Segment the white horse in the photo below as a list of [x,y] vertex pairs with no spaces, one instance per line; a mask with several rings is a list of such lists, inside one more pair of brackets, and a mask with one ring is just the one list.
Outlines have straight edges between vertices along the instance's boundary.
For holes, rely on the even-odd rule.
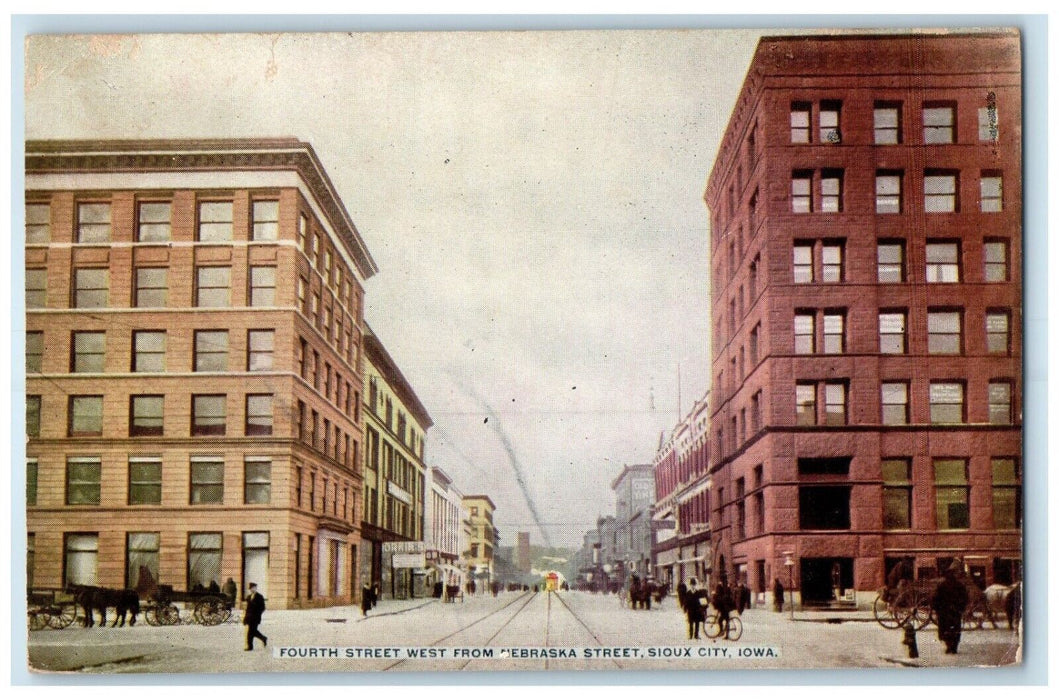
[[1014,628],[1021,618],[1022,609],[1021,592],[1021,582],[1013,585],[992,584],[983,591],[990,614],[995,628],[995,620],[997,616],[1002,615],[1007,618],[1009,628]]

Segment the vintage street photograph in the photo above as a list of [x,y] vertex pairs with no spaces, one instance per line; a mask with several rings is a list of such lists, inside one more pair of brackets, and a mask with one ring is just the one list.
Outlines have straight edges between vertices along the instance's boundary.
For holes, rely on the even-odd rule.
[[31,34],[25,39],[24,202],[15,201],[13,237],[24,234],[25,437],[12,447],[12,470],[25,469],[25,533],[15,532],[16,568],[25,564],[27,667],[34,676],[133,674],[894,669],[904,681],[921,669],[1018,667],[1023,661],[1023,35],[1014,27],[812,29],[808,28],[225,33]]

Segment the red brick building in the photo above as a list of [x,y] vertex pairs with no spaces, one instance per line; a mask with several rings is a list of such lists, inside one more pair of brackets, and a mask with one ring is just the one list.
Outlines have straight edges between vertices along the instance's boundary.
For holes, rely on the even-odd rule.
[[363,388],[362,345],[364,281],[376,272],[375,264],[312,147],[295,139],[256,140],[27,142],[26,146],[27,468],[28,583],[38,587],[61,587],[68,583],[145,588],[152,580],[182,590],[233,580],[243,593],[253,580],[275,608],[349,603],[358,591],[355,564],[360,543],[363,425],[359,413]]
[[1021,147],[1020,36],[1004,33],[766,37],[759,43],[704,193],[712,228],[712,521],[715,569],[731,576],[744,567],[753,590],[764,591],[778,576],[809,604],[865,604],[898,560],[911,559],[919,576],[931,576],[959,555],[976,578],[1003,581],[1021,577]]

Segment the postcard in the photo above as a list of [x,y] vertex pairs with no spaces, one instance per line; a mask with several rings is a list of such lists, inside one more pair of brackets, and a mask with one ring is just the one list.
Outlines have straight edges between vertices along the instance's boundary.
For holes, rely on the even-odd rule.
[[784,30],[780,29],[29,35],[25,47],[25,440],[28,669],[44,674],[579,670],[583,671],[1001,667],[1021,664],[1023,563],[1022,39],[1017,29]]

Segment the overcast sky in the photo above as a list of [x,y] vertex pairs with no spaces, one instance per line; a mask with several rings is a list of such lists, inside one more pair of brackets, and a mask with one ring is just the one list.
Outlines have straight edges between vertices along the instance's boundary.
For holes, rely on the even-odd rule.
[[708,232],[703,190],[717,147],[761,31],[686,31],[217,35],[32,38],[26,56],[26,138],[159,138],[292,136],[312,143],[381,270],[366,283],[366,317],[435,421],[427,436],[427,463],[445,468],[465,493],[487,493],[496,504],[502,544],[514,544],[517,530],[529,530],[533,541],[576,546],[599,514],[614,513],[610,483],[624,465],[651,461],[662,433],[678,420],[678,365],[682,411],[705,392],[708,381]]

